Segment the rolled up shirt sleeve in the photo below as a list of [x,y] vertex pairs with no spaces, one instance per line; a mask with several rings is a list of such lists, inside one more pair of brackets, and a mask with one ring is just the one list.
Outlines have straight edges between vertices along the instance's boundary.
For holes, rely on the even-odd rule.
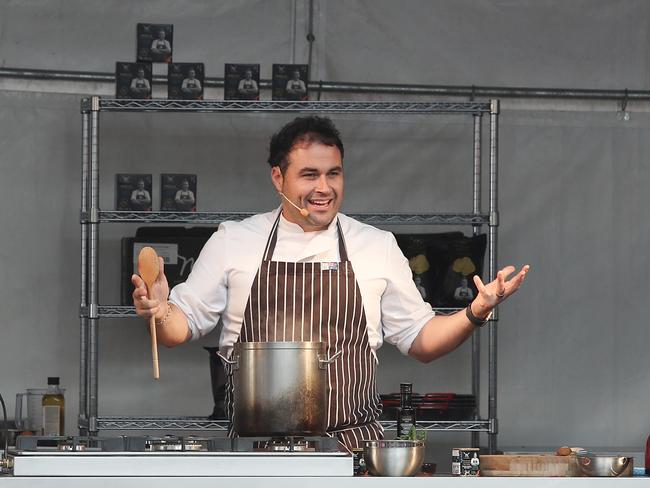
[[381,298],[381,306],[382,328],[385,341],[395,345],[403,355],[407,355],[413,342],[424,326],[435,314],[430,304],[424,301],[413,280],[412,273],[407,260],[400,249],[393,234],[387,232],[386,253],[386,287]]
[[172,289],[169,300],[181,309],[186,315],[191,333],[191,339],[195,340],[204,336],[215,328],[225,309],[228,297],[227,271],[226,266],[228,259],[227,239],[225,226],[220,226],[219,230],[212,235],[203,248],[193,266],[190,274],[185,282],[179,284]]

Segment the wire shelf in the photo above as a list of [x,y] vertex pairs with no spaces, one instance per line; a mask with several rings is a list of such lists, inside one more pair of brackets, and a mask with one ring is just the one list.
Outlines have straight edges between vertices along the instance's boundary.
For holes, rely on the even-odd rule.
[[[211,420],[204,417],[143,417],[106,416],[97,418],[97,426],[99,430],[194,430],[217,431],[228,431],[228,421],[224,419],[218,420]],[[462,421],[418,421],[418,429],[429,431],[481,432],[491,432],[491,424],[489,420],[466,420]],[[392,431],[396,430],[396,421],[379,421],[385,430]]]
[[[225,221],[241,220],[255,215],[255,213],[243,212],[169,212],[99,211],[99,222],[110,223],[122,222],[143,223],[185,223],[208,224],[218,224]],[[367,224],[378,225],[408,224],[417,225],[489,225],[489,214],[458,213],[414,214],[398,213],[352,213],[346,215]],[[82,223],[89,223],[89,214],[82,214],[81,219]]]
[[[98,314],[99,318],[119,318],[136,317],[135,309],[133,306],[111,305],[98,305]],[[450,315],[459,311],[461,308],[432,308],[439,315]],[[89,311],[88,307],[83,307],[80,312],[81,317],[89,318]]]
[[[439,113],[464,113],[477,114],[490,113],[491,103],[473,102],[451,102],[365,101],[306,101],[302,102],[286,101],[260,101],[192,100],[169,100],[165,99],[139,100],[99,98],[96,108],[101,111],[106,111],[193,112],[314,112],[345,113],[412,113],[416,114]],[[91,99],[84,99],[81,106],[87,109],[92,107]]]

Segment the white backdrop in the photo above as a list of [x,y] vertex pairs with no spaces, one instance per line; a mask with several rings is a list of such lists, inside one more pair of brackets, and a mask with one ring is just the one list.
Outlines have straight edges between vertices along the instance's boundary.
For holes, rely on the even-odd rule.
[[[650,225],[646,216],[650,120],[644,104],[630,104],[631,119],[625,123],[616,117],[616,103],[504,101],[500,129],[500,262],[533,266],[524,289],[501,309],[499,332],[499,445],[641,447],[650,429],[646,405],[650,403],[646,285]],[[465,1],[315,2],[314,79],[341,81],[644,89],[648,83],[648,3],[641,1]],[[67,431],[75,433],[78,375],[80,96],[85,93],[111,94],[112,85],[28,82],[0,78],[0,227],[0,311],[0,389],[12,411],[15,392],[43,385],[47,375],[60,375],[67,390]],[[115,61],[134,59],[136,22],[169,22],[175,25],[175,61],[205,61],[207,76],[221,76],[224,62],[261,62],[263,77],[268,79],[272,62],[306,61],[306,1],[179,2],[170,0],[126,3],[114,1],[0,1],[0,62],[3,67],[112,71]],[[276,204],[264,162],[269,136],[288,116],[102,114],[100,138],[101,208],[113,206],[115,172],[153,172],[155,193],[160,172],[196,172],[199,176],[198,198],[200,210],[267,210]],[[471,122],[463,117],[381,116],[337,116],[346,142],[346,211],[459,211],[471,209]],[[160,351],[162,380],[151,381],[147,332],[136,319],[100,322],[100,414],[203,414],[211,412],[207,355],[200,346],[216,344],[217,335],[181,348]],[[400,380],[412,379],[417,390],[470,392],[468,346],[426,367],[400,355],[391,345],[381,349],[380,390],[395,391]],[[135,233],[135,225],[103,225],[101,231],[101,302],[118,302],[120,237]],[[438,434],[432,440],[441,444],[468,443],[464,435]]]

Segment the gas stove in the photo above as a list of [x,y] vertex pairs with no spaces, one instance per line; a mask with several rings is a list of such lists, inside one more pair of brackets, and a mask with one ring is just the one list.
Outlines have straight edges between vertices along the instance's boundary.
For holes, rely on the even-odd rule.
[[353,455],[335,438],[322,437],[253,438],[249,437],[229,438],[221,437],[175,436],[58,437],[18,436],[15,448],[9,448],[8,453],[13,462],[13,476],[270,476],[353,476]]

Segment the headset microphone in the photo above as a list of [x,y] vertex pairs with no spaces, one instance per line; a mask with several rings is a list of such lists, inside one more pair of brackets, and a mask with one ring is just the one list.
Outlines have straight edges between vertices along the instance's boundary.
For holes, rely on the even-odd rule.
[[310,213],[306,208],[303,208],[299,207],[295,204],[287,197],[281,192],[278,193],[283,197],[294,207],[298,210],[303,217],[308,217]]

